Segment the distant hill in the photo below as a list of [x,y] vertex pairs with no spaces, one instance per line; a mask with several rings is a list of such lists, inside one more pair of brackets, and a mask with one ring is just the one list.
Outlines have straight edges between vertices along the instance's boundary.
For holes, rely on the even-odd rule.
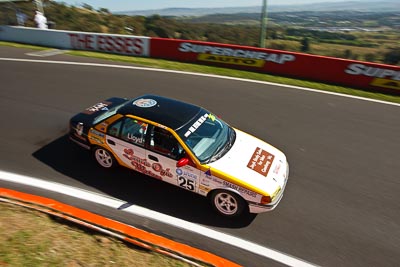
[[[381,1],[373,0],[363,0],[359,1],[329,2],[309,4],[289,5],[268,5],[268,12],[289,12],[312,11],[344,11],[377,12],[400,12],[400,0],[385,0]],[[135,15],[150,16],[156,14],[163,16],[201,16],[213,14],[224,14],[247,13],[260,13],[261,6],[250,6],[248,7],[211,8],[172,8],[148,10],[126,11],[115,12],[115,14]]]
[[163,16],[202,16],[212,14],[232,14],[245,12],[243,13],[253,13],[260,12],[260,6],[253,6],[251,7],[241,7],[219,8],[172,8],[160,9],[148,10],[126,11],[114,12],[114,14],[136,15],[149,16],[156,14]]

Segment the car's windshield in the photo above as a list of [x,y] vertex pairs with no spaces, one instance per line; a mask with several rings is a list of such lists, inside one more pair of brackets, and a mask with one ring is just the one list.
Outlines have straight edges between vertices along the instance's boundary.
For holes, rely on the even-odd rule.
[[181,138],[192,151],[201,163],[209,163],[216,160],[225,154],[230,148],[234,141],[234,131],[226,123],[207,111],[202,112],[195,118],[183,127],[177,131]]

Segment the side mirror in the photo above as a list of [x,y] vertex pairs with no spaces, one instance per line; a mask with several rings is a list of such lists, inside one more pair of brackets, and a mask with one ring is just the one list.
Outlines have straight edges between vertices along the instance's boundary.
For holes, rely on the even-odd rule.
[[181,158],[177,163],[176,166],[179,168],[185,166],[190,163],[190,160],[186,157]]

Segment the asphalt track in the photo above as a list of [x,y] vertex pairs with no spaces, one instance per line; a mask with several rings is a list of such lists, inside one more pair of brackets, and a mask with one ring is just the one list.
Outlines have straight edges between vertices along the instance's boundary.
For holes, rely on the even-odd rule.
[[[99,192],[134,204],[236,236],[322,266],[398,266],[400,259],[400,171],[400,106],[307,91],[273,85],[184,74],[141,70],[0,60],[0,122],[1,126],[0,169]],[[209,208],[205,199],[180,189],[123,169],[107,172],[100,170],[86,152],[70,144],[65,135],[69,117],[100,100],[113,96],[133,97],[145,93],[155,93],[191,102],[205,107],[235,126],[271,143],[285,152],[290,163],[291,171],[284,198],[275,211],[235,220],[226,220],[214,214]],[[2,182],[0,186],[45,196],[119,220],[211,252],[246,266],[281,266],[271,260],[173,227],[134,216],[127,216],[115,210],[25,186],[18,187]],[[0,58],[23,58],[39,60],[110,63],[106,61],[62,55],[41,58],[24,55],[31,50],[0,47]]]

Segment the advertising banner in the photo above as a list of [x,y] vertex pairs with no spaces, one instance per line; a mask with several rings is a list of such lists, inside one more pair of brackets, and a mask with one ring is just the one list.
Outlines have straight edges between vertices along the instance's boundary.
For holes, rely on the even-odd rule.
[[78,32],[54,30],[45,30],[34,28],[7,26],[0,26],[0,40],[50,47],[61,49],[82,50],[103,52],[126,55],[137,56],[149,56],[149,46],[150,38],[141,36],[108,34],[98,33]]
[[396,66],[333,58],[292,52],[224,44],[195,41],[158,38],[152,38],[150,46],[150,57],[155,58],[159,58],[194,63],[211,65],[279,75],[346,86],[370,90],[400,94],[400,67]]

